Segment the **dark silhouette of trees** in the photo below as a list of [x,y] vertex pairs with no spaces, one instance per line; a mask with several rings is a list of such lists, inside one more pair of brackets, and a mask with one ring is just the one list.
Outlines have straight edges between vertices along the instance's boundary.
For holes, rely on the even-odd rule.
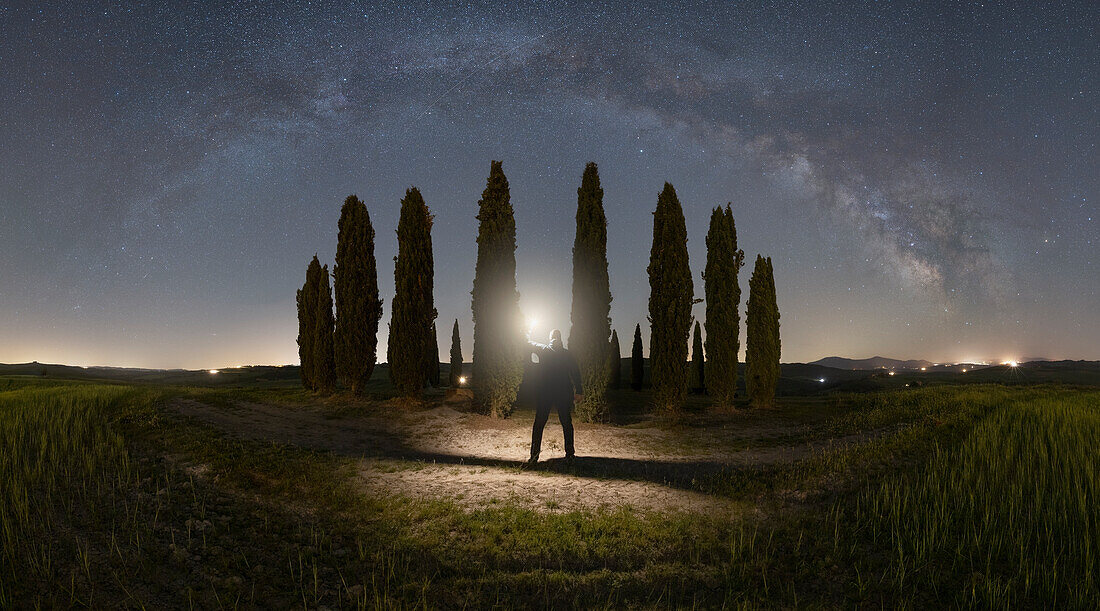
[[334,326],[333,301],[330,283],[328,266],[324,265],[321,270],[319,288],[317,294],[315,323],[313,341],[314,363],[313,361],[315,389],[322,392],[331,392],[335,390],[337,380],[334,349]]
[[437,331],[436,325],[433,321],[430,339],[424,352],[425,358],[425,375],[428,384],[437,388],[440,384],[440,364]]
[[377,333],[382,311],[382,301],[379,296],[374,245],[375,233],[365,204],[352,194],[344,202],[341,213],[333,277],[336,312],[335,349],[336,367],[339,377],[354,394],[359,395],[372,374],[377,360]]
[[[649,265],[650,378],[657,410],[673,416],[681,411],[688,387],[714,395],[716,405],[733,405],[738,380],[740,271],[746,260],[739,249],[731,205],[713,208],[706,240],[707,258],[704,273],[706,305],[705,342],[699,321],[692,327],[693,285],[688,257],[686,223],[674,186],[666,182],[657,198]],[[339,378],[354,394],[361,394],[373,371],[377,360],[377,332],[383,304],[378,291],[373,229],[366,205],[352,194],[343,204],[332,280],[315,255],[308,266],[305,283],[296,295],[302,384],[313,391],[333,391]],[[493,161],[478,209],[478,250],[471,299],[474,326],[472,380],[475,403],[487,413],[502,418],[510,416],[523,374],[522,356],[525,350],[516,284],[516,229],[509,185],[500,161]],[[622,387],[622,360],[617,332],[611,329],[607,245],[607,224],[597,164],[587,163],[577,193],[569,347],[580,363],[586,396],[576,415],[583,420],[606,420],[608,413],[606,390]],[[418,396],[426,384],[439,385],[441,368],[434,302],[434,262],[431,233],[433,218],[418,189],[410,187],[402,200],[388,351],[390,380],[401,395]],[[751,279],[747,306],[746,385],[752,406],[772,406],[780,373],[779,315],[771,260],[758,255]],[[637,391],[643,387],[645,372],[640,325],[636,325],[631,353],[630,386]],[[449,385],[456,387],[464,375],[457,319],[452,330]],[[691,361],[689,370],[687,343],[692,330]]]
[[750,281],[750,292],[747,309],[746,368],[746,383],[748,395],[753,407],[769,407],[774,405],[775,391],[780,373],[780,350],[779,319],[771,260],[758,255]]
[[654,390],[654,401],[659,411],[675,415],[681,410],[686,391],[687,381],[686,369],[688,336],[691,328],[691,309],[693,302],[693,285],[688,259],[686,226],[682,208],[672,184],[665,183],[654,214],[653,238],[648,272],[650,281],[649,316],[651,327],[651,383]]
[[704,354],[700,323],[696,321],[694,326],[692,350],[691,361],[691,374],[693,389],[699,393],[706,393],[705,371]]
[[500,161],[492,161],[490,174],[479,204],[478,250],[472,294],[472,309],[474,325],[473,350],[473,385],[476,402],[493,416],[503,418],[511,414],[523,372],[520,349],[523,336],[515,278],[515,222],[508,182]]
[[410,187],[401,202],[401,209],[397,232],[398,238],[398,254],[395,258],[395,293],[393,299],[388,348],[389,374],[396,391],[406,397],[417,397],[429,381],[426,361],[438,358],[438,348],[431,345],[436,314],[433,295],[434,271],[431,236],[432,216],[418,189]]
[[731,406],[735,399],[738,373],[739,333],[739,305],[741,294],[738,279],[739,270],[744,264],[744,252],[737,247],[736,229],[729,203],[724,210],[719,206],[713,209],[706,241],[707,259],[704,273],[706,313],[706,389],[718,405]]
[[317,300],[322,269],[316,254],[307,266],[306,278],[302,288],[297,291],[296,300],[297,304],[299,328],[297,342],[299,347],[300,371],[303,386],[310,390],[316,390],[314,359],[314,341],[317,318]]
[[637,324],[635,329],[632,348],[631,359],[631,388],[636,391],[641,390],[644,379],[644,363],[642,337],[640,331],[640,324]]
[[460,379],[462,376],[463,360],[459,328],[457,318],[453,324],[450,354],[449,386],[455,388],[461,385]]
[[606,421],[608,408],[605,393],[609,381],[608,358],[608,343],[611,332],[609,315],[611,299],[606,251],[607,222],[602,202],[603,195],[596,163],[588,163],[583,173],[581,186],[577,190],[576,232],[573,250],[573,261],[571,327],[569,337],[569,350],[576,356],[581,371],[585,398],[576,408],[576,416],[583,421]]
[[613,389],[620,389],[622,380],[621,363],[621,349],[617,333],[617,331],[613,330],[608,352],[608,366],[610,374],[609,381],[609,387]]

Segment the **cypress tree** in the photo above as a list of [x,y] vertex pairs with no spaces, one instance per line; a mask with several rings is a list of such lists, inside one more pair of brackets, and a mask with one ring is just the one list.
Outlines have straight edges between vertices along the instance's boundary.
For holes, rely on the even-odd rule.
[[316,323],[314,329],[314,379],[316,390],[323,392],[332,392],[336,385],[336,372],[334,350],[334,329],[333,300],[329,277],[328,265],[322,267],[317,295],[316,312]]
[[737,274],[744,263],[744,252],[737,248],[736,230],[729,203],[723,211],[720,206],[713,209],[706,241],[707,249],[707,259],[704,273],[706,310],[706,333],[705,351],[707,356],[706,373],[706,391],[714,397],[717,405],[732,406],[736,394],[739,344],[739,305],[741,294]]
[[338,241],[333,272],[334,293],[336,312],[335,345],[336,369],[341,380],[356,395],[362,394],[365,385],[372,375],[377,359],[377,333],[382,311],[382,301],[379,296],[374,245],[375,233],[365,204],[352,194],[344,201],[339,222]]
[[508,417],[511,413],[523,373],[520,345],[523,335],[515,278],[515,223],[508,182],[500,161],[493,161],[485,190],[479,203],[478,251],[473,284],[471,305],[474,325],[473,350],[473,387],[476,401],[494,417]]
[[769,345],[771,349],[771,364],[776,387],[781,374],[781,349],[780,326],[780,315],[777,304],[777,295],[774,278],[774,271],[772,260],[768,256],[767,261],[767,283],[770,315],[769,322]]
[[700,323],[696,321],[694,326],[692,350],[692,362],[691,366],[692,376],[692,383],[696,392],[702,393],[706,393],[704,354]]
[[438,387],[440,383],[440,364],[436,323],[433,322],[429,341],[426,347],[425,354],[425,375],[427,383],[431,386]]
[[747,309],[746,370],[746,385],[749,398],[754,407],[769,407],[774,405],[774,398],[780,372],[780,353],[779,320],[770,258],[766,259],[758,255],[750,281],[750,292]]
[[617,331],[613,330],[608,352],[608,365],[610,373],[609,383],[609,387],[613,389],[619,389],[621,386],[622,375],[621,370],[621,349],[617,333]]
[[641,390],[644,379],[644,363],[642,337],[640,331],[640,324],[636,324],[633,341],[631,359],[631,388],[636,391]]
[[309,345],[311,336],[309,332],[310,326],[306,323],[309,319],[306,313],[306,305],[303,301],[303,291],[307,290],[304,283],[303,288],[296,290],[296,300],[298,327],[297,341],[300,364],[300,376],[303,387],[310,390],[311,384],[310,376],[307,370],[307,364],[310,363],[310,357],[311,349]]
[[426,364],[431,359],[438,359],[438,349],[431,347],[432,331],[436,314],[433,295],[434,269],[431,239],[432,216],[418,189],[410,187],[401,202],[401,212],[397,231],[398,239],[398,254],[395,258],[395,293],[393,299],[388,348],[389,373],[391,381],[400,395],[417,397],[429,380]]
[[693,302],[693,285],[688,259],[686,225],[681,205],[671,184],[665,183],[654,214],[653,240],[648,271],[650,281],[649,316],[651,327],[651,343],[650,354],[652,386],[654,390],[654,400],[659,410],[671,414],[679,413],[686,393],[687,381],[687,345],[691,328],[691,309]]
[[310,390],[316,390],[314,359],[314,342],[317,313],[317,300],[322,269],[316,254],[307,267],[306,278],[302,288],[296,294],[299,328],[297,342],[299,347],[300,371],[303,386]]
[[449,386],[455,388],[460,386],[460,378],[462,378],[463,361],[459,328],[457,318],[453,326],[450,353],[450,363]]
[[608,358],[608,345],[611,332],[609,315],[611,299],[606,251],[607,222],[602,202],[603,193],[596,164],[591,162],[586,165],[577,193],[576,230],[573,255],[572,301],[569,349],[577,358],[582,377],[585,399],[576,409],[576,416],[584,421],[602,421],[607,419],[608,408],[605,393],[609,381]]

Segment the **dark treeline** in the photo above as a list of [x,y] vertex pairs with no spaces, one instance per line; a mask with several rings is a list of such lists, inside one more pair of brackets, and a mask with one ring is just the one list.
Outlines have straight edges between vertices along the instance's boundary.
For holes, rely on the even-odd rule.
[[[675,188],[667,182],[657,197],[649,265],[650,376],[654,406],[665,415],[679,414],[688,391],[710,394],[716,407],[733,406],[737,389],[741,292],[738,275],[744,264],[730,205],[713,208],[706,238],[707,256],[703,274],[705,299],[696,299],[688,256],[686,222]],[[318,392],[334,392],[338,381],[354,394],[362,394],[377,362],[377,331],[382,313],[374,248],[375,233],[366,204],[353,195],[346,198],[341,213],[331,288],[328,268],[314,256],[307,268],[305,283],[297,293],[299,351],[303,386]],[[500,161],[493,161],[478,207],[477,259],[471,294],[473,368],[464,374],[458,320],[452,326],[449,387],[471,386],[474,402],[484,413],[503,418],[511,414],[522,377],[525,350],[516,279],[516,228],[508,181]],[[607,259],[607,223],[597,165],[590,162],[584,169],[578,191],[573,262],[571,322],[568,345],[581,366],[585,397],[575,414],[584,421],[600,421],[608,419],[607,390],[621,388],[623,374],[619,338],[610,318],[611,295]],[[401,200],[387,356],[391,383],[401,396],[416,398],[426,386],[440,386],[440,360],[436,322],[431,210],[415,186]],[[748,287],[745,382],[749,403],[756,407],[773,406],[780,359],[779,315],[771,259],[758,255]],[[646,382],[641,326],[635,325],[630,361],[630,389],[641,390]],[[691,314],[694,303],[706,302],[705,332]]]
[[[438,348],[435,337],[434,322],[437,314],[434,305],[434,263],[431,238],[432,216],[418,189],[410,188],[402,200],[398,230],[398,254],[395,258],[395,294],[392,301],[387,358],[391,383],[402,396],[415,397],[438,376]],[[435,363],[436,373],[432,373],[429,366],[430,361]]]

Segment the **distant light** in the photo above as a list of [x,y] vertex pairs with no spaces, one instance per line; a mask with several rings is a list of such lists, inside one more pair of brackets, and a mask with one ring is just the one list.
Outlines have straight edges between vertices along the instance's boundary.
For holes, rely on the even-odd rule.
[[927,367],[921,367],[920,370],[922,371],[926,371],[927,369]]
[[894,376],[895,374],[894,370],[893,371],[888,372],[889,377],[890,376]]
[[465,385],[467,380],[468,379],[464,376],[460,376],[458,379],[459,385]]
[[967,371],[966,367],[965,369],[964,367],[961,371],[962,373],[966,373]]
[[212,375],[215,375],[220,373],[220,370],[214,369],[210,369],[212,370],[208,370],[208,373]]
[[1015,360],[1010,360],[1005,362],[1001,364],[1003,364],[1013,368],[1018,367],[1019,363]]
[[826,381],[826,379],[824,378],[819,378],[817,381],[820,383],[825,383]]

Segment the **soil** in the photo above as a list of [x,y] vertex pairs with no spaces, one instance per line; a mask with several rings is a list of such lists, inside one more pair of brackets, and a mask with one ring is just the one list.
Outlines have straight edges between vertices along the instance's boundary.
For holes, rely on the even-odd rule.
[[171,410],[245,439],[277,442],[350,456],[359,462],[358,478],[366,494],[398,494],[414,498],[451,501],[469,510],[505,503],[545,512],[578,510],[693,511],[719,515],[743,512],[741,503],[687,489],[696,476],[710,471],[794,461],[831,444],[854,442],[857,437],[811,441],[804,428],[796,425],[756,427],[725,425],[706,427],[672,427],[649,421],[629,426],[575,423],[575,443],[578,455],[574,461],[565,461],[561,428],[552,414],[543,437],[542,462],[531,468],[523,463],[529,455],[533,412],[519,411],[505,421],[444,406],[427,409],[392,409],[345,413],[319,405],[293,406],[245,402],[211,404],[181,397],[168,405]]

